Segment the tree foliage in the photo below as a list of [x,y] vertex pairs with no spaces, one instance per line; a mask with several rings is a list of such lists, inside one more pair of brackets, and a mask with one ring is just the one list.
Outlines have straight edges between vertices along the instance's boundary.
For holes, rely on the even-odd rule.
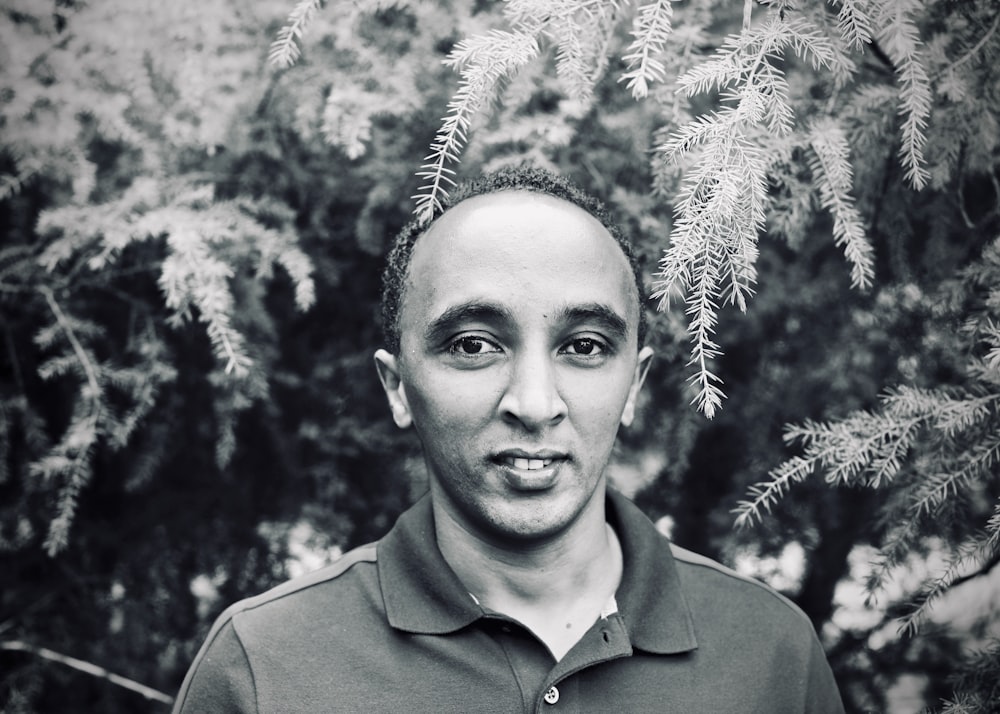
[[[747,3],[743,30],[726,38],[714,56],[700,62],[686,52],[676,53],[670,42],[678,26],[688,38],[704,33],[711,2],[675,21],[671,2],[641,4],[633,14],[632,41],[623,51],[624,72],[620,76],[637,99],[646,97],[653,82],[664,85],[660,97],[675,89],[671,121],[662,128],[665,140],[656,147],[656,161],[662,165],[688,163],[676,197],[667,168],[657,180],[663,195],[671,195],[675,218],[654,292],[665,310],[675,289],[685,293],[692,346],[690,362],[698,407],[711,418],[725,397],[711,365],[722,353],[714,338],[720,304],[733,304],[745,311],[756,280],[757,241],[769,214],[768,182],[777,164],[789,164],[796,149],[813,149],[806,166],[813,171],[819,203],[835,215],[834,236],[853,265],[852,277],[859,288],[870,284],[872,270],[871,246],[852,200],[848,146],[837,114],[795,130],[793,94],[783,62],[798,59],[830,74],[827,97],[839,99],[856,71],[850,48],[870,40],[871,17],[856,4],[842,9],[837,26],[829,22],[826,8],[774,3],[762,21],[751,22],[751,3]],[[503,8],[511,30],[494,29],[459,42],[447,62],[460,71],[461,83],[419,176],[426,181],[417,197],[417,215],[427,219],[439,206],[476,114],[499,96],[503,82],[540,54],[542,45],[554,54],[555,68],[567,94],[579,102],[590,102],[594,85],[604,73],[625,12],[623,3],[555,1],[541,4],[510,2]],[[914,50],[912,21],[892,3],[883,3],[876,15],[904,79],[899,92],[906,120],[901,129],[905,145],[902,156],[915,186],[922,185],[926,82]],[[720,96],[719,109],[699,112],[692,104],[699,96],[715,93]]]
[[[267,65],[267,35],[277,29],[288,8],[280,2],[237,3],[221,0],[205,3],[8,3],[0,13],[0,97],[2,202],[0,206],[0,332],[0,557],[5,585],[0,601],[0,707],[7,711],[135,711],[138,696],[57,664],[79,661],[172,694],[209,623],[223,604],[284,579],[291,532],[304,531],[319,550],[341,547],[376,536],[410,498],[409,488],[389,489],[385,453],[405,459],[406,445],[388,448],[388,430],[375,418],[377,382],[367,377],[383,223],[405,215],[393,185],[423,119],[412,109],[395,138],[375,120],[367,126],[384,155],[348,172],[330,172],[344,157],[323,144],[322,113],[303,112],[304,98],[327,95],[322,85],[287,82]],[[329,22],[325,35],[345,45],[325,52],[327,61],[357,44],[353,32],[403,39],[405,18],[374,17],[369,11],[349,31]],[[436,84],[410,89],[411,107]],[[366,468],[375,469],[357,489],[348,486]],[[384,76],[397,47],[372,72]],[[427,49],[441,37],[428,30]]]
[[[152,13],[146,4],[67,6],[64,15],[42,14],[32,3],[15,4],[4,12],[2,29],[7,53],[4,76],[5,154],[9,163],[9,186],[22,185],[32,175],[45,178],[50,194],[37,220],[35,241],[5,246],[2,253],[5,298],[36,318],[34,342],[42,357],[35,370],[44,381],[60,379],[74,391],[70,420],[50,445],[37,450],[26,466],[34,481],[60,486],[45,546],[51,555],[65,548],[80,492],[92,477],[92,465],[99,443],[115,451],[125,447],[162,392],[177,379],[166,334],[194,318],[203,323],[221,372],[232,374],[215,405],[221,424],[218,452],[223,463],[232,449],[231,425],[236,411],[266,395],[265,372],[253,363],[252,349],[236,314],[232,283],[267,279],[279,264],[295,282],[297,304],[305,310],[314,300],[310,261],[298,247],[288,207],[246,196],[218,202],[210,179],[183,153],[191,150],[208,156],[225,141],[225,125],[213,122],[214,113],[228,115],[250,99],[239,92],[253,70],[253,48],[219,14],[176,41],[177,22],[198,15],[195,4],[177,4],[171,13]],[[133,313],[133,331],[113,354],[102,348],[108,337],[106,325],[70,310],[80,291],[103,296],[108,310],[123,309]],[[201,42],[214,33],[243,41],[226,54],[214,87],[206,87],[196,66]],[[150,272],[164,296],[161,304],[137,301],[118,287],[122,275]],[[130,42],[112,45],[99,39],[116,11],[116,23],[129,31],[152,30],[167,41],[157,48]],[[98,156],[102,150],[132,164],[125,172],[126,187],[106,185]],[[3,405],[9,421],[38,419],[22,385]],[[131,247],[141,240],[157,244],[151,251]],[[218,101],[229,89],[228,107]],[[69,23],[73,31],[60,32],[61,23]]]
[[[865,583],[872,600],[886,592],[914,554],[944,544],[946,563],[909,594],[909,602],[897,610],[899,629],[906,635],[915,635],[937,602],[956,585],[990,573],[1000,561],[1000,412],[1000,342],[997,331],[1000,277],[1000,241],[988,243],[980,259],[940,285],[937,294],[929,297],[938,338],[964,344],[966,364],[952,384],[928,388],[904,384],[886,391],[875,409],[859,410],[827,422],[808,421],[786,428],[785,441],[801,445],[802,453],[785,461],[749,490],[752,498],[739,503],[737,524],[747,525],[780,502],[790,487],[819,473],[829,485],[889,491],[880,514],[879,554]],[[958,696],[943,711],[988,711],[996,703],[995,678],[1000,663],[994,646],[972,656],[968,668],[991,673],[985,677],[969,674],[956,677]]]

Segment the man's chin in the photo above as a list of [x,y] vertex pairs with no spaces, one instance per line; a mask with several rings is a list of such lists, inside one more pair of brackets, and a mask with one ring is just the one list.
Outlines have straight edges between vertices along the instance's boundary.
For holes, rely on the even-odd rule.
[[520,491],[516,503],[507,502],[492,512],[488,518],[494,542],[498,545],[505,543],[521,549],[542,545],[561,538],[578,520],[587,503],[575,503],[553,489]]

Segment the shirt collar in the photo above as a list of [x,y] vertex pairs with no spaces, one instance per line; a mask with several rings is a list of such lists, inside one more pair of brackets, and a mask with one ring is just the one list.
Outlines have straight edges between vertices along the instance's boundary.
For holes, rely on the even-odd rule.
[[623,574],[616,596],[617,604],[634,648],[657,654],[671,654],[689,651],[697,648],[692,615],[683,593],[682,586],[668,540],[661,534],[637,506],[616,491],[609,489],[607,501],[607,519],[617,533],[623,553]]
[[[396,629],[419,634],[447,634],[467,626],[484,615],[484,611],[468,593],[441,554],[437,546],[429,495],[424,497],[398,519],[395,526],[379,543],[377,563],[383,599],[389,624]],[[608,490],[607,517],[618,536],[623,552],[623,575],[616,597],[618,609],[625,623],[633,647],[652,653],[667,654],[689,651],[697,647],[691,615],[681,589],[681,584],[668,542],[637,507],[614,490]]]
[[377,549],[377,564],[382,594],[389,624],[396,629],[419,634],[444,634],[458,630],[472,623],[483,615],[483,610],[472,598],[444,559],[437,546],[430,497],[426,495],[399,517],[395,525],[379,543]]

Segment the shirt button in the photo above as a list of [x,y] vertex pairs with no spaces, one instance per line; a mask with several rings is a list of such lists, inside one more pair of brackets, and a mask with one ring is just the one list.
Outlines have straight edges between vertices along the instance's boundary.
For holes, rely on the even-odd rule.
[[554,685],[544,694],[543,698],[546,703],[550,705],[554,705],[558,702],[560,695],[558,690]]

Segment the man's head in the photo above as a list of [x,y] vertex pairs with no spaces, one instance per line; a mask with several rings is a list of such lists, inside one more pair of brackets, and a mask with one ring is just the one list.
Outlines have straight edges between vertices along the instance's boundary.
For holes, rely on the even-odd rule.
[[382,278],[381,315],[385,346],[390,353],[397,354],[399,346],[399,315],[410,265],[410,260],[415,243],[440,216],[459,203],[471,197],[510,190],[536,191],[570,202],[594,216],[617,242],[633,273],[639,310],[639,324],[637,332],[640,347],[645,344],[647,321],[642,302],[644,287],[637,259],[631,244],[601,202],[561,176],[537,168],[518,167],[501,169],[460,185],[447,198],[442,208],[429,223],[414,219],[399,232],[390,248]]
[[[467,532],[497,543],[559,536],[583,519],[603,524],[604,475],[619,425],[630,423],[652,350],[640,348],[641,310],[634,266],[621,241],[588,207],[595,205],[516,184],[479,183],[479,190],[459,193],[439,218],[397,252],[386,279],[397,296],[390,312],[391,351],[378,350],[375,361],[397,425],[414,427],[422,443],[436,516]],[[526,174],[539,185],[567,186],[550,175]]]

